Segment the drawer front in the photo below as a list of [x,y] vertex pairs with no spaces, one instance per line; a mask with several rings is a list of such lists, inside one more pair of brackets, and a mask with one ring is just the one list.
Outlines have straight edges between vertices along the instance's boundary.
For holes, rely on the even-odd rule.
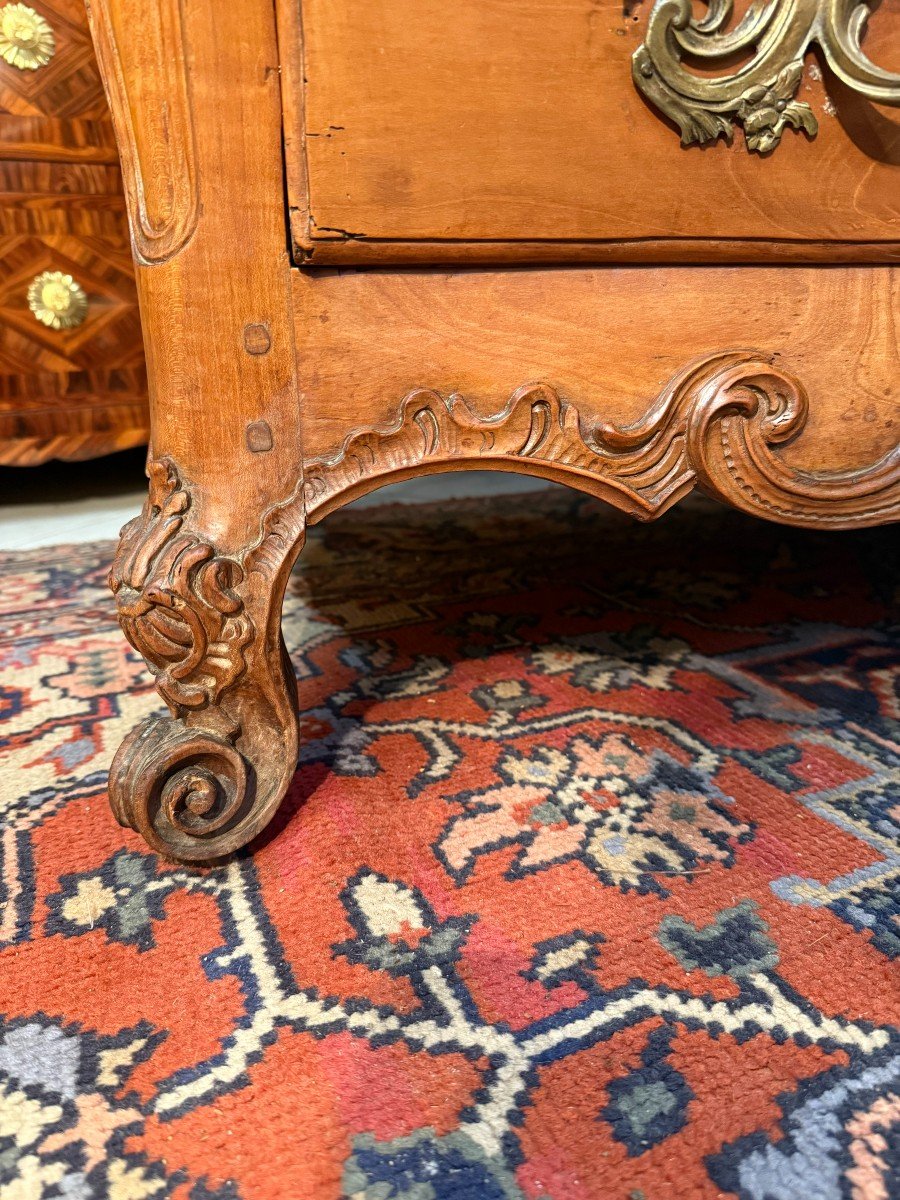
[[[0,2],[0,159],[68,160],[112,164],[117,161],[115,144],[102,85],[87,26],[83,0],[35,0],[26,4]],[[4,38],[4,16],[8,23]]]
[[[30,463],[49,457],[86,457],[145,442],[149,426],[142,338],[130,248],[117,175],[108,168],[0,163],[0,463]],[[21,190],[23,185],[55,181],[69,193],[52,195]]]
[[[684,147],[674,124],[632,78],[634,54],[647,43],[652,1],[590,0],[375,0],[363,5],[344,0],[284,0],[281,7],[284,100],[294,238],[297,262],[530,260],[783,261],[893,261],[900,257],[900,108],[870,102],[808,52],[793,99],[791,79],[781,74],[720,124],[734,139]],[[900,72],[900,0],[886,0],[870,19],[864,50],[882,68]],[[767,146],[786,109],[787,115],[809,130],[785,128],[778,144]],[[727,61],[710,65],[706,73],[726,78],[735,68]],[[816,0],[781,0],[787,6],[816,11]],[[899,77],[892,102],[900,102]]]

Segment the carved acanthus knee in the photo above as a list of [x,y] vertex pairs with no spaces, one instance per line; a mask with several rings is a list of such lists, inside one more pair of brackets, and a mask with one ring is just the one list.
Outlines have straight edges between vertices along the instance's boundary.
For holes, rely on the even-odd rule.
[[214,859],[243,845],[267,823],[278,804],[296,763],[295,681],[278,631],[284,585],[303,538],[304,514],[300,490],[264,516],[258,540],[234,556],[221,553],[191,525],[191,495],[170,459],[150,462],[150,495],[141,515],[125,527],[110,577],[123,631],[148,664],[172,715],[150,718],[129,735],[119,749],[110,772],[110,802],[118,821],[139,831],[156,850],[186,860]]

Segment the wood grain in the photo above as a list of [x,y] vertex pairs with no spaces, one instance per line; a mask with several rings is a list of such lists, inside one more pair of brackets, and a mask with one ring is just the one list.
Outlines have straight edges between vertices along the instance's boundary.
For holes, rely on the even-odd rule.
[[56,49],[49,63],[35,71],[22,71],[0,60],[0,160],[35,159],[49,161],[72,161],[114,164],[117,160],[115,143],[100,76],[80,0],[34,0],[30,5],[53,27]]
[[[79,195],[25,194],[10,189],[0,215],[0,461],[8,465],[33,465],[53,457],[80,458],[109,453],[145,442],[149,431],[143,345],[132,262],[120,195],[107,196],[116,204],[107,214],[93,208],[105,193]],[[71,329],[54,331],[37,321],[27,305],[28,286],[37,273],[55,269],[72,274],[88,295],[88,311],[83,323]],[[10,188],[25,183],[48,183],[47,175],[64,169],[46,164],[1,164],[0,183]],[[99,186],[102,180],[69,180],[76,187]],[[78,173],[102,171],[106,168],[67,168]]]
[[0,237],[27,234],[100,238],[118,249],[118,258],[127,265],[128,274],[133,274],[128,243],[127,221],[119,167],[88,165],[70,162],[0,161]]
[[293,214],[295,262],[304,267],[352,266],[356,267],[437,266],[557,266],[561,264],[606,265],[785,264],[861,264],[886,265],[900,261],[900,242],[815,241],[759,239],[701,239],[661,238],[607,239],[600,241],[493,241],[429,240],[409,241],[368,238],[309,240],[299,231],[300,216]]
[[[605,0],[510,0],[348,5],[345,0],[303,0],[307,55],[303,58],[294,0],[279,0],[280,40],[270,0],[230,5],[149,0],[91,0],[91,18],[122,154],[150,376],[152,436],[148,501],[124,531],[110,576],[122,627],[153,673],[169,715],[147,719],[125,738],[109,773],[112,811],[161,853],[207,862],[244,844],[270,820],[294,772],[298,742],[293,672],[279,631],[282,596],[307,523],[376,485],[430,471],[490,466],[572,483],[640,517],[654,517],[695,487],[767,519],[824,529],[891,521],[900,515],[898,412],[900,272],[889,267],[636,266],[485,270],[470,265],[488,241],[555,248],[640,239],[704,258],[746,237],[764,253],[789,258],[793,242],[839,258],[894,240],[896,131],[854,124],[847,110],[815,148],[792,140],[775,165],[717,151],[688,158],[628,90],[629,25]],[[451,246],[469,263],[467,270],[300,270],[289,265],[288,206],[304,204],[307,151],[318,238],[352,257],[365,240]]]
[[[644,38],[647,4],[623,8],[616,0],[461,1],[449,7],[441,0],[356,5],[344,0],[303,0],[302,5],[283,0],[279,6],[282,35],[289,187],[298,262],[381,262],[548,261],[698,261],[840,260],[854,256],[847,243],[865,243],[864,258],[884,262],[896,257],[900,216],[900,113],[863,102],[809,59],[799,98],[812,105],[821,129],[814,143],[792,132],[770,157],[750,156],[741,143],[683,149],[669,126],[638,95],[631,81],[630,56]],[[885,0],[870,22],[865,49],[885,68],[900,69],[900,0]]]
[[523,384],[497,413],[485,418],[475,413],[458,393],[446,398],[420,387],[407,394],[390,424],[349,434],[334,455],[306,462],[307,514],[311,523],[374,488],[431,471],[459,470],[468,465],[504,471],[522,471],[590,493],[640,520],[655,520],[696,487],[749,513],[789,525],[841,529],[884,523],[900,518],[900,443],[867,467],[851,472],[802,471],[792,467],[779,452],[781,445],[803,436],[811,405],[802,382],[779,365],[753,351],[727,351],[691,363],[654,398],[638,421],[621,426],[582,410],[544,383]]
[[[0,464],[7,466],[35,466],[52,459],[83,460],[146,444],[149,433],[148,407],[141,398],[146,390],[146,380],[142,370],[111,372],[103,371],[53,377],[43,381],[40,395],[32,398],[35,402],[27,404],[17,389],[8,389],[8,379],[0,376]],[[15,399],[15,405],[8,408],[5,403],[8,398]]]
[[[121,166],[129,208],[135,254],[142,264],[163,262],[180,251],[192,237],[197,225],[200,202],[193,105],[188,80],[187,50],[181,0],[161,0],[143,10],[144,55],[138,72],[120,56],[119,41],[128,34],[116,23],[132,15],[115,9],[102,9],[102,18],[94,21],[95,44],[115,119],[118,123]],[[139,106],[143,119],[135,124],[132,113],[133,106]]]
[[[0,461],[5,465],[32,466],[52,458],[92,458],[147,442],[149,422],[142,340],[123,195],[110,117],[80,0],[35,0],[34,7],[53,27],[57,50],[48,65],[26,73],[0,61]],[[34,277],[47,269],[72,273],[88,294],[88,314],[75,329],[54,331],[38,323],[27,306],[27,288]]]
[[281,601],[290,569],[303,541],[305,518],[282,166],[280,90],[275,18],[269,0],[244,0],[237,5],[162,3],[155,0],[92,0],[90,14],[122,155],[150,371],[152,432],[151,489],[145,509],[125,530],[111,575],[121,624],[154,673],[171,715],[142,723],[121,745],[110,773],[110,801],[119,820],[138,829],[160,851],[191,859],[209,859],[242,845],[270,820],[296,767],[297,735],[295,681],[280,634]]
[[482,417],[499,412],[517,389],[528,383],[544,382],[590,421],[602,420],[620,424],[638,420],[668,381],[697,358],[745,346],[774,357],[802,381],[812,400],[804,437],[783,452],[800,468],[828,470],[865,465],[882,456],[900,437],[900,273],[891,268],[692,268],[688,267],[441,272],[436,270],[295,272],[293,277],[299,354],[303,369],[302,431],[305,457],[313,460],[333,455],[351,430],[389,425],[406,394],[416,387],[463,396]]
[[[80,372],[98,366],[109,369],[142,365],[143,351],[137,299],[127,242],[52,235],[0,238],[0,373]],[[27,287],[36,274],[54,269],[71,274],[88,294],[88,312],[84,321],[72,329],[52,330],[37,321],[27,305]]]
[[[77,459],[94,457],[145,443],[150,430],[142,337],[127,239],[122,237],[120,213],[118,238],[64,234],[0,236],[0,463],[28,467],[54,458]],[[27,287],[33,276],[43,270],[62,270],[73,273],[88,293],[88,315],[82,324],[74,329],[53,331],[38,323],[27,307]],[[45,212],[65,223],[65,214],[52,207]]]
[[[293,492],[301,471],[283,192],[280,92],[274,18],[267,0],[248,0],[226,15],[216,5],[173,6],[173,0],[92,0],[88,11],[105,74],[113,119],[123,158],[135,170],[126,192],[132,238],[139,256],[136,271],[151,379],[150,405],[154,452],[179,464],[196,489],[193,513],[216,544],[230,551],[246,545],[257,533],[259,515],[273,500]],[[262,468],[246,442],[246,425],[264,416],[272,431],[273,447]],[[270,348],[263,356],[246,351],[244,327],[262,324],[272,331]],[[182,81],[173,70],[157,75],[158,64],[177,55],[189,76]],[[157,200],[148,207],[138,193],[151,168]],[[234,479],[242,479],[241,503],[235,503]],[[163,101],[168,117],[159,119]]]

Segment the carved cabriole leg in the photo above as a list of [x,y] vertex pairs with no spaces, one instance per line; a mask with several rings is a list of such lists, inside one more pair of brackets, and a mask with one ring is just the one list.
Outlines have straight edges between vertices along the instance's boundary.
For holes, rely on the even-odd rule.
[[271,818],[296,765],[295,685],[280,638],[281,593],[303,535],[302,456],[297,427],[298,402],[285,223],[278,52],[272,0],[187,4],[177,0],[88,0],[90,23],[120,147],[148,364],[153,455],[150,496],[142,514],[126,528],[111,576],[123,629],[150,665],[171,715],[147,722],[126,738],[114,761],[109,783],[112,807],[119,820],[136,828],[160,852],[191,861],[215,858],[248,841]]
[[245,843],[270,820],[295,768],[297,748],[295,678],[279,632],[284,586],[303,539],[303,504],[299,492],[264,515],[257,540],[239,554],[223,555],[192,525],[191,489],[170,459],[149,462],[150,496],[142,514],[126,526],[110,577],[123,631],[154,672],[157,687],[172,715],[150,718],[128,736],[117,753],[110,774],[110,801],[118,821],[139,831],[153,848],[182,860],[199,860],[220,857]]
[[[500,412],[483,419],[460,397],[413,385],[423,356],[403,372],[394,417],[383,424],[382,398],[328,393],[320,363],[299,385],[293,331],[306,358],[318,358],[317,332],[327,321],[336,347],[341,327],[368,363],[372,337],[389,343],[391,313],[416,310],[391,303],[328,316],[314,292],[330,290],[327,277],[304,279],[289,267],[285,222],[278,42],[272,0],[190,4],[177,0],[87,0],[92,30],[120,148],[148,362],[153,463],[149,504],[126,533],[111,577],[125,631],[150,663],[171,713],[130,735],[116,758],[111,778],[112,803],[119,818],[138,827],[156,848],[182,858],[211,859],[245,842],[268,821],[291,775],[295,749],[293,685],[278,630],[282,591],[303,533],[303,500],[311,520],[384,482],[463,465],[529,472],[580,487],[643,519],[655,518],[697,486],[739,507],[788,524],[839,527],[879,523],[900,516],[900,454],[896,449],[871,468],[828,475],[793,470],[784,448],[802,435],[808,405],[802,385],[764,352],[727,350],[687,365],[647,408],[645,419],[624,429],[603,424],[596,396],[581,411],[548,383],[523,381]],[[300,441],[324,415],[346,440],[329,453],[303,454]],[[477,360],[469,378],[491,378],[522,336],[511,331],[505,354],[466,348]],[[603,313],[623,282],[603,273],[604,286],[577,293],[595,296],[598,346]],[[783,342],[782,325],[757,325],[772,348]],[[876,335],[868,352],[895,353],[884,334]],[[339,366],[361,375],[352,353]],[[709,330],[689,344],[710,347]],[[873,285],[885,289],[884,274],[872,271]],[[440,379],[458,378],[450,360]],[[455,334],[468,338],[472,317]],[[383,286],[400,286],[388,272]],[[424,319],[414,337],[429,333]]]

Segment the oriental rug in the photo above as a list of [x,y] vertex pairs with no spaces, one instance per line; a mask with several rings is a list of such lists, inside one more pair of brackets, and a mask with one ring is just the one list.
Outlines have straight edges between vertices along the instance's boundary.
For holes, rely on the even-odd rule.
[[713,1200],[883,1200],[900,1195],[900,590],[895,531],[819,535],[755,523],[700,501],[645,528],[576,495],[554,492],[444,506],[343,511],[314,531],[289,588],[284,628],[300,682],[302,753],[293,785],[274,826],[247,851],[211,870],[164,862],[110,818],[104,773],[124,732],[160,706],[143,664],[119,634],[105,581],[111,543],[0,556],[0,1195],[5,1200],[331,1200]]

